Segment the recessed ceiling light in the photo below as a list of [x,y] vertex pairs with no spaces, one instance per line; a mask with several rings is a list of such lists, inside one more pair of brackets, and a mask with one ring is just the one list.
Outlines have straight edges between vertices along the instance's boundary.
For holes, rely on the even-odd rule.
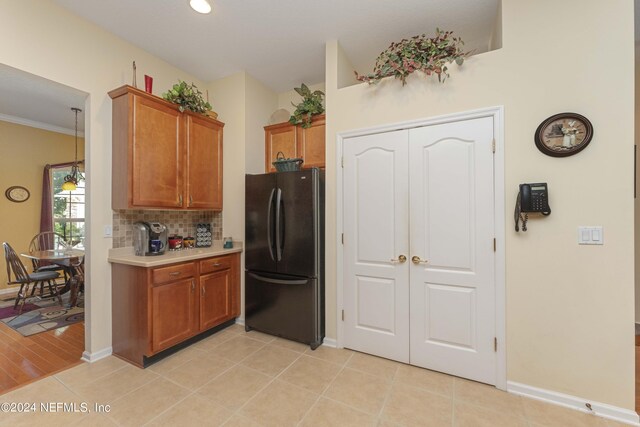
[[195,11],[203,14],[207,14],[211,12],[212,9],[211,6],[207,0],[190,0],[190,5]]

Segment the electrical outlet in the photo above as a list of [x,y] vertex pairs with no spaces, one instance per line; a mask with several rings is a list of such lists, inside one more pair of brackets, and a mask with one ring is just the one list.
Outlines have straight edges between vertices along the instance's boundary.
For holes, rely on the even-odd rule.
[[104,228],[104,236],[105,238],[109,238],[113,237],[113,233],[112,226],[110,225],[105,225]]

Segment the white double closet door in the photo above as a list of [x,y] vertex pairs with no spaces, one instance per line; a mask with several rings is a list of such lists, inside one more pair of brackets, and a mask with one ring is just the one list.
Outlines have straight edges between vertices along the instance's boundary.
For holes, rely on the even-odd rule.
[[494,160],[492,149],[494,130],[491,116],[344,139],[343,203],[344,253],[343,273],[344,347],[491,384],[496,383],[494,235]]

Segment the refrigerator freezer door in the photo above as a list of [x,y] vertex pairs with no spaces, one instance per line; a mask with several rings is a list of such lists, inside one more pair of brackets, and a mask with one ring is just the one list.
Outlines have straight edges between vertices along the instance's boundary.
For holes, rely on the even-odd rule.
[[247,330],[253,329],[274,335],[308,344],[314,349],[322,343],[324,332],[323,327],[322,296],[316,279],[302,278],[273,274],[257,273],[248,271],[245,277],[245,323]]
[[277,173],[277,188],[281,190],[280,205],[276,207],[276,254],[279,255],[278,272],[283,274],[307,277],[318,277],[319,232],[318,179],[318,169],[310,169],[301,171]]
[[277,267],[275,245],[275,196],[277,191],[276,182],[276,174],[263,174],[259,175],[246,175],[245,188],[245,238],[246,242],[245,253],[245,267],[252,270],[272,272],[277,272]]

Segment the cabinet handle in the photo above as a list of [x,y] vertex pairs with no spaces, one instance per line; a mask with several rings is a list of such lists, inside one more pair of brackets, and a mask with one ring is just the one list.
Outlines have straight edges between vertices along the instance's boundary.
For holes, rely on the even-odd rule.
[[215,263],[214,262],[213,267],[218,267],[222,265],[221,263]]
[[194,292],[195,290],[195,282],[193,279],[191,282],[191,291]]
[[175,271],[168,274],[171,276],[178,276],[183,273],[180,271]]
[[177,206],[182,206],[183,202],[183,198],[182,194],[180,194],[178,200]]
[[201,288],[201,295],[204,296],[205,296],[205,288],[203,285]]
[[192,206],[193,202],[193,198],[192,195],[189,195],[189,206]]

